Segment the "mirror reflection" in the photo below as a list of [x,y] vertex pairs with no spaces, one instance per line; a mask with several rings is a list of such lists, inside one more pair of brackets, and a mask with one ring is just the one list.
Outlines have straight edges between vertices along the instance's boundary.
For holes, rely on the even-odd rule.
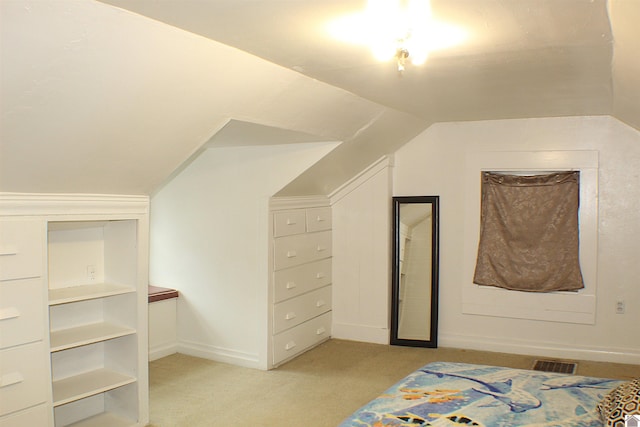
[[392,344],[432,347],[437,347],[437,272],[438,196],[421,196],[419,197],[394,197],[394,263],[392,321]]

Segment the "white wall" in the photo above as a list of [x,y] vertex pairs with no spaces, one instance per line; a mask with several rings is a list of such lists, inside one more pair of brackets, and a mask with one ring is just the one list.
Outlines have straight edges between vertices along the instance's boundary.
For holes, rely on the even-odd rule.
[[[640,133],[611,117],[572,117],[566,118],[504,120],[458,123],[442,123],[433,126],[399,150],[395,156],[393,195],[440,195],[440,302],[439,341],[441,346],[503,351],[555,357],[573,357],[586,359],[640,363],[640,343],[637,339],[637,327],[640,323],[640,264],[638,258],[640,245]],[[520,151],[597,150],[599,155],[598,232],[596,315],[594,325],[463,314],[462,307],[463,287],[476,285],[465,281],[464,248],[477,237],[478,230],[464,230],[469,196],[465,189],[465,158],[475,152]],[[626,303],[626,314],[615,314],[615,301],[622,298]],[[527,299],[530,295],[522,292],[521,299]]]
[[335,142],[265,146],[212,148],[207,150],[151,199],[151,244],[150,284],[174,288],[180,291],[178,302],[178,351],[180,352],[251,367],[266,368],[267,335],[268,233],[268,205],[269,197],[336,146]]
[[391,250],[391,188],[390,181],[391,175],[388,158],[378,162],[355,179],[348,183],[331,196],[333,224],[333,314],[332,337],[385,344],[389,344],[389,314]]

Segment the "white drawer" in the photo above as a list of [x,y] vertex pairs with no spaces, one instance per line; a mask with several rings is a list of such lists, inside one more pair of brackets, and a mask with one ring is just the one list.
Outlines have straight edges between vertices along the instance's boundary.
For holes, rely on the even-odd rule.
[[44,222],[35,220],[4,220],[0,222],[0,281],[41,276],[43,262]]
[[323,207],[319,208],[312,208],[306,210],[306,221],[307,231],[310,232],[329,230],[332,228],[332,212],[330,207]]
[[41,278],[34,278],[20,280],[0,282],[0,349],[43,339],[45,326],[44,317],[45,307],[43,299],[44,286]]
[[332,280],[332,259],[329,258],[274,272],[274,303],[280,302],[326,285],[330,284]]
[[0,416],[43,403],[47,401],[47,391],[50,386],[50,378],[47,367],[47,353],[42,342],[37,342],[0,351]]
[[331,256],[331,231],[322,231],[324,232],[302,234],[282,237],[274,240],[274,270],[292,267]]
[[317,344],[329,338],[331,334],[331,311],[312,319],[293,328],[283,332],[273,337],[273,346],[274,364],[277,364],[292,357]]
[[5,417],[0,418],[0,427],[44,427],[50,425],[50,411],[45,404],[12,414]]
[[305,232],[305,211],[299,208],[298,210],[282,211],[274,213],[274,237],[278,237],[303,233]]
[[274,328],[273,333],[276,334],[300,324],[305,321],[331,310],[331,286],[327,286],[305,294],[301,295],[295,298],[279,303],[274,306]]

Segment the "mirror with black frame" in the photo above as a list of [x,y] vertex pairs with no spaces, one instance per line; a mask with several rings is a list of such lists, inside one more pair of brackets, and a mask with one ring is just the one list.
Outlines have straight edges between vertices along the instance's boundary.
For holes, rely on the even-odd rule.
[[398,345],[435,348],[437,344],[438,298],[439,220],[439,196],[403,196],[393,198],[393,264],[391,322],[391,345]]

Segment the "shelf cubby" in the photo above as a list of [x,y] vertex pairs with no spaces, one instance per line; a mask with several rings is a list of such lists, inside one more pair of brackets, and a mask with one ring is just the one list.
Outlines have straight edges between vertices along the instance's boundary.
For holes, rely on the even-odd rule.
[[91,324],[65,329],[50,332],[50,352],[55,352],[90,344],[108,340],[136,333],[135,329],[130,328],[104,322]]
[[135,377],[128,376],[117,372],[102,368],[55,381],[54,380],[52,385],[53,393],[53,403],[54,407],[72,402],[107,391],[132,383],[136,381]]
[[106,283],[101,283],[97,284],[91,284],[52,289],[49,290],[49,304],[50,306],[107,297],[112,296],[135,292],[135,289],[129,286]]

